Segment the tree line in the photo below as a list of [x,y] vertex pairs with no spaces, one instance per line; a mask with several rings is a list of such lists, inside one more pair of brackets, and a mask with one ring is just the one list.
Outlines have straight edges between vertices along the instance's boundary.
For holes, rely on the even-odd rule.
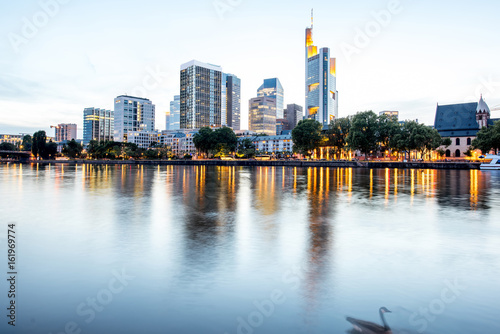
[[301,120],[292,132],[292,138],[294,143],[293,150],[305,156],[311,156],[315,150],[321,147],[329,147],[332,154],[339,158],[343,152],[352,151],[359,151],[367,158],[374,155],[387,152],[391,155],[397,154],[406,156],[410,151],[417,151],[424,160],[426,155],[442,146],[451,146],[451,138],[441,138],[437,130],[414,121],[408,121],[399,123],[396,117],[383,114],[378,117],[373,111],[365,111],[352,116],[334,119],[325,131],[320,123],[312,119]]

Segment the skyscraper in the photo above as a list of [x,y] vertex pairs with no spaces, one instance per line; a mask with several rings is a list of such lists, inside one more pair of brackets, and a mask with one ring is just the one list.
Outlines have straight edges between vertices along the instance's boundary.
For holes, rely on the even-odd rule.
[[113,140],[114,128],[114,120],[113,111],[103,109],[95,108],[84,108],[84,116],[83,143],[88,144],[92,140],[102,141],[109,140]]
[[180,128],[180,96],[178,95],[174,95],[174,100],[170,102],[170,108],[169,112],[166,113],[166,130],[179,130]]
[[226,74],[226,100],[227,120],[226,125],[230,127],[234,130],[240,130],[241,104],[241,81],[237,76],[230,74]]
[[284,116],[285,118],[288,122],[289,129],[286,130],[293,130],[298,123],[299,121],[303,119],[303,107],[299,105],[295,104],[288,104],[286,109],[284,111]]
[[273,98],[276,100],[275,107],[276,118],[281,119],[283,118],[284,98],[284,90],[278,78],[272,78],[270,79],[265,79],[263,84],[259,88],[257,92],[257,97],[261,97],[265,96]]
[[276,113],[275,111],[276,99],[271,97],[263,96],[250,99],[249,104],[249,129],[258,133],[264,133],[271,136],[276,134]]
[[77,139],[77,124],[70,124],[62,123],[55,126],[55,141],[58,142],[65,141],[69,141],[73,139]]
[[194,129],[207,126],[214,127],[219,127],[223,124],[222,119],[225,114],[225,104],[222,99],[223,93],[226,89],[221,66],[213,65],[193,60],[182,65],[180,73],[180,129]]
[[313,24],[311,15],[311,27],[306,29],[305,70],[305,101],[306,117],[314,119],[318,121],[324,125],[328,125],[334,118],[338,117],[338,92],[336,88],[336,58],[330,58],[330,52],[329,48],[321,48],[319,52],[317,46],[313,46]]
[[130,131],[143,131],[152,132],[155,128],[155,106],[149,99],[129,96],[125,95],[121,95],[114,99],[114,114],[115,118],[114,129],[114,140],[120,142],[127,142],[127,133]]

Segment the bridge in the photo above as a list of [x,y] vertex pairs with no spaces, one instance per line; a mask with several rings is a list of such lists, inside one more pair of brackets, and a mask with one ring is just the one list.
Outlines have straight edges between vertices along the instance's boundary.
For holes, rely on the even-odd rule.
[[31,156],[31,152],[29,151],[16,151],[0,150],[0,157],[8,157],[6,156],[15,157],[21,161],[28,161]]

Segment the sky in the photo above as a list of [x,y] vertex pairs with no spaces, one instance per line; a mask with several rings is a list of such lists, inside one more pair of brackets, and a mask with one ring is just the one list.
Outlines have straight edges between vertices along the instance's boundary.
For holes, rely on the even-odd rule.
[[[165,130],[165,114],[174,95],[179,95],[180,65],[193,59],[222,66],[224,72],[238,76],[242,82],[242,129],[248,128],[248,101],[266,78],[279,77],[285,91],[285,104],[295,103],[304,106],[305,28],[311,25],[311,8],[314,8],[314,44],[320,47],[329,47],[333,57],[337,57],[337,88],[339,92],[339,118],[361,111],[399,110],[401,119],[417,119],[424,124],[433,125],[436,105],[476,101],[483,95],[490,108],[500,107],[499,21],[500,3],[492,0],[462,1],[399,0],[319,1],[207,0],[175,1],[153,0],[131,1],[64,0],[14,1],[0,0],[0,133],[16,134],[45,130],[49,136],[55,133],[49,126],[61,123],[78,123],[78,138],[83,134],[83,109],[87,107],[113,109],[113,99],[121,93],[149,98],[156,106],[156,128]],[[500,117],[500,111],[492,111],[492,117]]]

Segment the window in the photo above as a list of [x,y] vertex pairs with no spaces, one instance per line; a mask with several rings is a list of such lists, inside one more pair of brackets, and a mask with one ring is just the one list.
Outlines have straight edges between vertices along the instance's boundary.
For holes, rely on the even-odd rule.
[[446,154],[445,152],[446,157],[451,157],[451,151],[450,150],[446,150]]
[[469,145],[470,147],[471,143],[471,138],[467,138],[467,145]]
[[456,138],[456,144],[457,146],[460,145],[460,138]]
[[455,152],[455,157],[458,157],[456,158],[460,157],[461,153],[460,150],[457,149]]

